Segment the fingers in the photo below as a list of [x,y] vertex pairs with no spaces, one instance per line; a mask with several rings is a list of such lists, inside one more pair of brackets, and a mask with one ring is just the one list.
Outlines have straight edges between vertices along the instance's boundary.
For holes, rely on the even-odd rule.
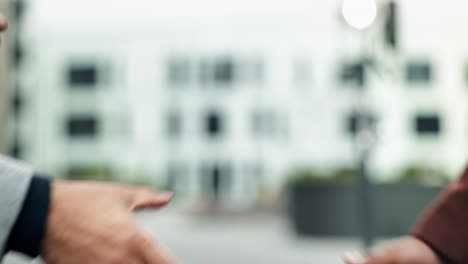
[[358,252],[348,252],[343,255],[343,259],[346,264],[372,264],[369,261],[368,257]]
[[2,15],[0,13],[0,32],[1,32],[5,31],[8,27],[8,22],[6,18]]
[[358,252],[348,252],[343,255],[343,261],[347,264],[391,264],[396,263],[394,259],[385,254],[383,255],[365,254]]
[[141,249],[144,260],[145,260],[144,263],[149,264],[176,264],[178,263],[174,257],[169,253],[167,249],[164,248],[150,237],[151,236],[147,235],[145,237],[145,241],[141,246],[140,250]]
[[[7,27],[8,29],[8,24],[7,20],[4,16],[0,14],[0,33],[2,33],[2,32],[6,31]],[[0,45],[2,41],[2,37],[1,34],[0,35]]]
[[167,204],[171,201],[173,195],[169,192],[159,192],[155,190],[148,188],[138,187],[140,188],[135,188],[131,191],[129,208],[133,210],[138,209],[153,207],[159,207],[163,206]]

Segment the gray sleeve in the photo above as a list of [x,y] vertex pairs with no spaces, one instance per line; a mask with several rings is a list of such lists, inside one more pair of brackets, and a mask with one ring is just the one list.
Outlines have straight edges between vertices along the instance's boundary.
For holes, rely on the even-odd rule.
[[33,171],[30,167],[24,164],[7,157],[0,155],[0,249],[0,253],[4,252],[6,242],[21,209],[24,200],[28,190],[31,179],[32,179]]

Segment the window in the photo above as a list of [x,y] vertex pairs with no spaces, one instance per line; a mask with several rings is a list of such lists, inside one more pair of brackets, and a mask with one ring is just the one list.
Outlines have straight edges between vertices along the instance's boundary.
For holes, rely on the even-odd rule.
[[183,163],[179,162],[170,162],[167,168],[167,188],[174,191],[179,184],[180,182],[184,180],[184,177],[186,177],[188,173],[188,169]]
[[229,165],[225,164],[213,163],[215,164],[204,164],[201,168],[201,178],[204,190],[210,192],[214,194],[215,198],[219,198],[219,197],[222,192],[222,188],[225,189],[230,182],[232,175],[232,170]]
[[211,112],[210,114],[209,112],[205,118],[205,131],[208,136],[212,137],[216,137],[223,133],[223,127],[224,125],[222,117],[219,113],[215,112]]
[[70,86],[70,87],[74,88],[79,87],[93,87],[97,84],[98,78],[98,73],[97,69],[95,65],[73,65],[69,68],[68,73],[68,82]]
[[11,2],[12,8],[12,14],[14,14],[14,19],[15,17],[16,21],[20,21],[22,19],[25,12],[25,10],[27,6],[25,2],[26,1],[15,1]]
[[209,60],[205,59],[201,59],[201,60],[199,63],[199,80],[202,85],[206,85],[210,83],[211,82],[212,68]]
[[420,135],[436,135],[440,133],[441,129],[441,123],[440,118],[437,114],[434,114],[430,115],[419,115],[415,118],[414,123],[416,133]]
[[346,124],[346,129],[347,133],[353,136],[354,136],[358,133],[361,128],[369,128],[374,129],[374,128],[376,121],[375,117],[370,114],[365,114],[354,112],[347,117]]
[[17,39],[16,39],[12,48],[13,50],[12,55],[13,53],[12,60],[15,66],[19,66],[23,60],[25,56],[25,50],[23,46],[19,40]]
[[265,71],[265,65],[262,57],[258,56],[252,56],[250,57],[242,57],[236,60],[235,69],[235,77],[233,81],[244,84],[254,87],[256,86],[260,86],[264,83]]
[[407,82],[412,83],[426,84],[430,82],[432,78],[432,69],[430,64],[426,63],[416,63],[412,62],[412,63],[407,64],[406,75]]
[[179,58],[174,58],[169,60],[168,67],[168,82],[172,85],[185,85],[189,84],[190,80],[190,70],[191,70],[189,61],[187,59]]
[[21,158],[23,153],[23,145],[16,139],[12,145],[10,147],[10,152],[9,152],[12,157],[17,158]]
[[276,127],[275,116],[273,112],[271,111],[255,111],[252,116],[252,131],[254,135],[270,136],[274,134],[275,134]]
[[357,87],[361,87],[365,85],[365,68],[363,63],[353,63],[351,64],[347,64],[342,67],[340,74],[340,79],[343,84],[347,84],[352,85]]
[[12,113],[17,117],[21,114],[21,110],[23,109],[24,102],[23,97],[22,97],[18,87],[17,87],[14,92],[14,94],[11,99],[11,101]]
[[173,139],[182,137],[181,136],[183,127],[182,121],[182,115],[178,112],[173,111],[175,112],[169,112],[167,118],[167,131],[168,137]]
[[232,59],[228,58],[220,58],[215,60],[211,60],[207,58],[201,58],[198,65],[199,67],[198,71],[200,84],[203,85],[214,85],[223,87],[231,85],[235,81],[236,77],[236,66]]
[[91,116],[75,116],[69,118],[66,123],[66,132],[69,137],[74,138],[80,138],[84,137],[88,138],[97,136],[98,130],[98,122],[96,118]]
[[223,59],[219,59],[215,64],[214,73],[214,79],[216,84],[232,84],[234,80],[235,71],[235,66],[232,60],[227,58]]

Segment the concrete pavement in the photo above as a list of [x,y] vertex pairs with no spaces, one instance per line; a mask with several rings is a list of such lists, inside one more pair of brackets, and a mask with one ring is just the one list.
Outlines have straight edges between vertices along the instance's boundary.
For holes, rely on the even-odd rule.
[[325,238],[301,238],[295,235],[292,231],[288,222],[282,215],[270,213],[189,215],[179,211],[166,212],[162,211],[158,213],[144,213],[138,216],[140,223],[149,229],[162,242],[166,244],[183,263],[194,264],[237,264],[241,263],[248,264],[286,263],[305,264],[315,263],[322,264],[336,264],[341,263],[340,256],[344,251],[358,249],[361,244],[355,239]]
[[[159,211],[149,211],[138,213],[136,217],[137,221],[156,237],[160,242],[168,247],[179,259],[181,263],[192,264],[265,264],[279,263],[310,264],[341,264],[340,254],[347,250],[359,249],[360,243],[355,239],[325,238],[300,238],[293,233],[286,218],[276,213],[257,212],[245,213],[191,213],[179,208],[172,207]],[[31,262],[10,256],[2,263],[7,264],[21,264]]]

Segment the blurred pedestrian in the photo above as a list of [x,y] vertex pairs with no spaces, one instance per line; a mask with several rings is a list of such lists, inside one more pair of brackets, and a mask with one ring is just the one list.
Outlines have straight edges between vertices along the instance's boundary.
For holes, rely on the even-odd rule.
[[[172,194],[141,187],[132,187],[118,184],[91,182],[52,181],[38,175],[27,165],[0,155],[0,246],[1,250],[0,260],[8,251],[16,251],[34,257],[40,255],[47,264],[87,264],[91,263],[108,264],[114,263],[135,264],[145,263],[162,264],[171,264],[177,262],[172,257],[132,220],[131,212],[136,209],[148,207],[160,207],[166,205],[171,200]],[[7,20],[0,13],[0,33],[4,32],[8,26]]]

